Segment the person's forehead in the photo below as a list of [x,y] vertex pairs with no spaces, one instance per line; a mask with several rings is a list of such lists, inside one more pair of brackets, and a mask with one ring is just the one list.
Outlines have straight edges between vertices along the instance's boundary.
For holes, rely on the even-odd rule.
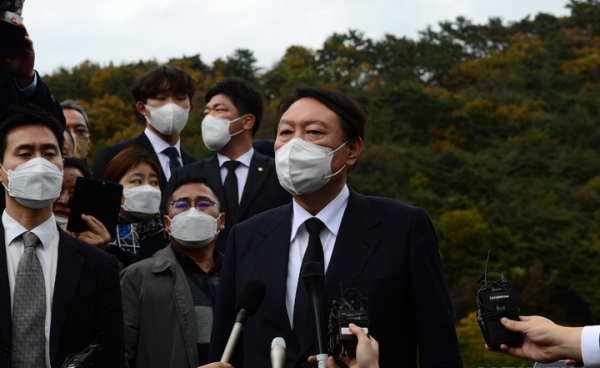
[[230,107],[235,107],[232,100],[229,96],[226,95],[221,93],[214,96],[210,99],[206,106],[209,107],[219,106],[220,105]]
[[190,199],[194,199],[198,197],[206,197],[216,201],[215,196],[211,189],[203,183],[187,183],[182,185],[173,192],[173,199],[186,198]]
[[327,125],[332,124],[339,126],[341,126],[340,120],[336,113],[319,101],[313,98],[304,97],[294,102],[283,114],[281,120],[282,123],[303,123],[313,121],[318,121]]
[[67,122],[67,125],[77,124],[81,124],[81,123],[85,124],[85,119],[82,114],[78,111],[73,109],[63,109],[63,113]]
[[37,144],[54,144],[58,146],[58,139],[50,128],[44,125],[38,124],[23,125],[12,128],[7,134],[8,147],[19,145],[26,143]]

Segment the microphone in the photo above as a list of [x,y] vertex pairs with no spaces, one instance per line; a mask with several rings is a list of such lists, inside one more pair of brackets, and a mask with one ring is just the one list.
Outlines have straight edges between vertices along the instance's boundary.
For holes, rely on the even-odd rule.
[[277,337],[273,339],[271,346],[271,351],[270,355],[272,368],[284,368],[285,361],[286,357],[286,346],[285,341],[282,337]]
[[248,316],[251,316],[255,314],[259,308],[265,296],[265,286],[262,281],[255,279],[248,279],[243,284],[237,298],[236,305],[236,310],[239,311],[236,317],[235,323],[222,356],[220,362],[227,363],[231,360],[235,346],[240,335],[242,328],[246,321]]
[[322,299],[324,280],[324,268],[322,264],[318,262],[307,262],[302,269],[302,278],[312,307],[317,337],[318,356],[317,356],[318,368],[327,368],[327,360],[328,356],[325,343],[325,337],[323,329],[323,312]]

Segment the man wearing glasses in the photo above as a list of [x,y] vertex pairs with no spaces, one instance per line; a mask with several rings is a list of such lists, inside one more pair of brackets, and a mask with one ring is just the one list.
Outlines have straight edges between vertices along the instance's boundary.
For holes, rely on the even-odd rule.
[[89,120],[84,108],[72,100],[64,100],[60,105],[66,120],[66,130],[71,136],[74,142],[73,153],[73,157],[82,163],[89,172],[91,172],[87,158],[86,158],[91,145],[92,138]]
[[[125,327],[125,340],[126,356],[129,367],[187,367],[194,368],[207,363],[208,347],[212,323],[213,309],[223,255],[213,250],[220,231],[225,228],[225,216],[215,193],[205,178],[198,176],[188,176],[179,179],[167,194],[167,213],[163,219],[171,245],[157,252],[151,259],[143,260],[124,269],[121,275],[121,282]],[[211,368],[232,367],[227,364],[216,363],[206,366]]]

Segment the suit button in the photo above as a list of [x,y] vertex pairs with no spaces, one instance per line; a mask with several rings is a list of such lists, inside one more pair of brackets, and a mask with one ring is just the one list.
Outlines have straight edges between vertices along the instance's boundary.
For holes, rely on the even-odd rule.
[[8,357],[10,354],[10,350],[9,348],[5,348],[4,351],[4,357]]
[[301,368],[305,367],[306,363],[305,361],[299,360],[298,362],[297,360],[296,366],[297,368]]

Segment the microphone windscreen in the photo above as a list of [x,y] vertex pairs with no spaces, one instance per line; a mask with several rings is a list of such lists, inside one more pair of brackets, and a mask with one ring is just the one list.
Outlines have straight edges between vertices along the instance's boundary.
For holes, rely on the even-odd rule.
[[272,340],[271,348],[286,348],[285,340],[284,339],[280,337],[277,337]]
[[263,282],[259,280],[255,279],[249,279],[244,282],[241,288],[237,298],[236,305],[236,310],[240,310],[243,309],[247,312],[248,316],[254,315],[258,310],[261,305],[265,295],[265,286]]
[[312,261],[314,262],[307,262],[302,268],[302,273],[301,271],[302,278],[312,275],[318,275],[323,276],[324,272],[324,268],[322,264],[318,262]]

